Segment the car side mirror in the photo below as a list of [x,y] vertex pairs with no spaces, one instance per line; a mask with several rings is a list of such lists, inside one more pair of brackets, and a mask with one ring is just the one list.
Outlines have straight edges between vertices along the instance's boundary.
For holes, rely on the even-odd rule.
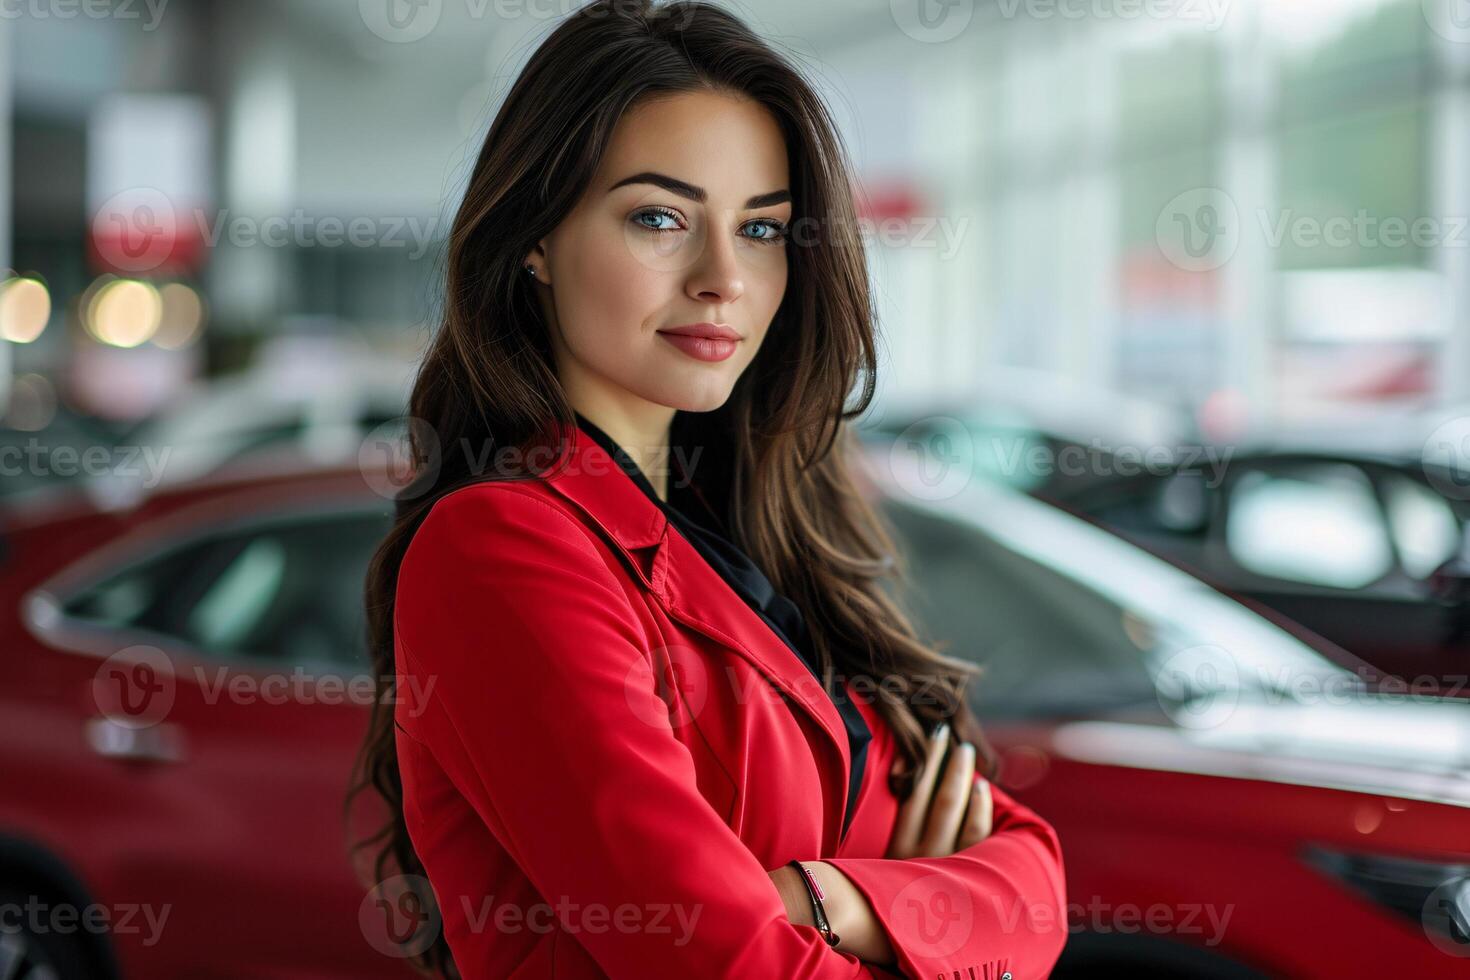
[[1209,519],[1209,491],[1201,474],[1190,471],[1180,471],[1168,476],[1157,488],[1153,504],[1154,512],[1160,525],[1177,534],[1195,535],[1206,531]]

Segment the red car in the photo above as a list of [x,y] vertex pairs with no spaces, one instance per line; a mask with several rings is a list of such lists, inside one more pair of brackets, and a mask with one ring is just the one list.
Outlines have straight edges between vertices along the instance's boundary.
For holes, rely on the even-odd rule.
[[[1339,650],[1312,647],[1186,575],[1097,529],[1018,494],[975,484],[944,493],[884,458],[871,474],[925,598],[914,608],[930,637],[987,666],[975,702],[1007,764],[1000,782],[1054,823],[1065,847],[1072,934],[1056,978],[1129,968],[1144,976],[1463,976],[1470,957],[1470,705],[1449,702],[1397,703],[1356,690]],[[7,512],[0,534],[0,641],[9,669],[0,704],[9,737],[1,743],[0,906],[0,977],[413,977],[392,951],[392,906],[358,883],[349,864],[341,805],[373,692],[364,675],[361,585],[368,558],[387,527],[392,504],[355,469],[250,478],[224,476],[156,495],[122,513],[74,499],[43,511]]]

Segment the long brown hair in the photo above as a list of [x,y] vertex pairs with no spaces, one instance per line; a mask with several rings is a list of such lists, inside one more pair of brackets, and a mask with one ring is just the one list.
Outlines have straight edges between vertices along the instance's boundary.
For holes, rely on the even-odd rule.
[[[389,821],[352,849],[373,848],[372,882],[425,873],[407,834],[393,724],[393,612],[398,568],[413,534],[438,497],[479,480],[537,478],[539,473],[499,466],[487,474],[476,460],[556,458],[547,436],[574,419],[554,369],[548,332],[522,263],[537,242],[559,224],[589,185],[617,121],[640,99],[708,89],[753,99],[774,115],[787,142],[793,196],[788,289],[758,354],[719,410],[676,414],[670,435],[671,458],[699,459],[698,485],[717,494],[735,540],[803,611],[826,677],[863,678],[898,740],[901,769],[889,777],[900,798],[909,794],[932,727],[943,718],[979,749],[977,767],[993,778],[997,759],[965,704],[964,688],[979,669],[925,645],[885,583],[905,583],[907,571],[882,516],[866,502],[848,469],[854,439],[848,422],[866,410],[875,392],[875,325],[847,158],[827,110],[800,72],[732,15],[711,3],[598,0],[572,14],[540,45],[509,91],[489,130],[447,243],[442,319],[417,374],[409,408],[411,457],[424,464],[396,499],[394,526],[373,557],[365,587],[369,645],[378,692],[347,803],[370,786],[388,803]],[[458,976],[442,933],[412,961],[425,971]]]

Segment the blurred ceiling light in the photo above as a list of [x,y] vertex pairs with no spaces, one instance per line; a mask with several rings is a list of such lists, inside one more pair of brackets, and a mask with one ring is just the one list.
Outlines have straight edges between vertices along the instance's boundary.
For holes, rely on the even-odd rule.
[[78,298],[76,308],[79,320],[88,335],[94,339],[100,341],[92,327],[91,316],[97,296],[105,286],[112,282],[117,281],[118,277],[112,273],[102,273],[89,283]]
[[136,347],[150,339],[157,331],[162,320],[163,304],[159,292],[150,283],[127,279],[115,279],[98,290],[91,303],[86,316],[86,323],[91,334],[103,343],[122,348]]
[[18,344],[33,342],[43,332],[49,320],[51,312],[51,299],[46,286],[39,279],[28,277],[11,278],[0,284],[0,338]]
[[194,289],[184,283],[169,283],[160,290],[162,305],[162,315],[159,327],[152,337],[152,343],[161,348],[172,350],[184,348],[196,340],[203,325],[205,312],[203,300]]

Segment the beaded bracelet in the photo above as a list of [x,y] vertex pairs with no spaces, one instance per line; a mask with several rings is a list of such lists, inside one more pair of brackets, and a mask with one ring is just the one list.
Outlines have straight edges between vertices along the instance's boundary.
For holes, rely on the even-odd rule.
[[825,896],[813,873],[801,864],[800,860],[793,860],[787,863],[797,869],[806,888],[812,903],[814,923],[822,938],[829,946],[836,947],[840,941],[839,936],[832,931],[826,916],[823,903]]

